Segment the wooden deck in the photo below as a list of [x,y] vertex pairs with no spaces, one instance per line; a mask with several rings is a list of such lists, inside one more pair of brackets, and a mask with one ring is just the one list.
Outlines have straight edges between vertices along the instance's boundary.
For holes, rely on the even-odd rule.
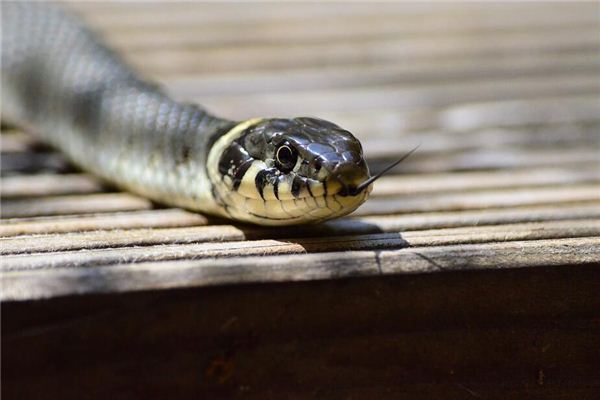
[[376,184],[370,200],[349,217],[316,227],[272,229],[241,225],[159,205],[128,193],[120,192],[74,168],[60,155],[17,129],[2,130],[2,192],[0,238],[2,293],[2,394],[9,398],[75,398],[83,391],[91,398],[209,394],[213,399],[238,395],[254,398],[420,398],[518,398],[523,393],[556,398],[592,398],[600,389],[600,273],[600,6],[596,3],[343,4],[77,3],[72,5],[141,71],[181,99],[197,101],[217,114],[232,117],[311,115],[331,119],[359,136],[374,172],[421,142],[419,151]]

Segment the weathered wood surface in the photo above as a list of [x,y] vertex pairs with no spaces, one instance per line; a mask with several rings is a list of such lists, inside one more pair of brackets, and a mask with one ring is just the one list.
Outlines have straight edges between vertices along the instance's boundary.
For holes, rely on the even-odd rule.
[[249,226],[159,205],[117,189],[72,166],[60,154],[16,128],[2,129],[1,146],[0,275],[2,282],[2,393],[5,398],[80,398],[84,392],[91,398],[188,397],[313,398],[523,398],[523,394],[548,398],[595,398],[600,389],[600,302],[600,60],[600,6],[596,3],[465,3],[461,4],[333,3],[74,3],[73,7],[133,64],[179,99],[198,101],[214,112],[237,119],[259,115],[314,115],[334,120],[359,136],[374,172],[420,143],[419,151],[376,184],[371,200],[349,217],[317,226],[271,229]]
[[[421,143],[419,152],[378,182],[370,200],[349,218],[316,227],[271,230],[244,226],[175,209],[162,209],[143,198],[121,192],[87,174],[75,170],[59,154],[16,129],[2,132],[1,270],[27,281],[33,275],[18,275],[21,270],[37,271],[43,277],[55,268],[76,268],[87,274],[104,265],[120,264],[129,269],[139,262],[166,260],[177,263],[196,258],[248,257],[248,262],[261,264],[259,255],[282,254],[281,262],[296,258],[292,254],[317,253],[316,258],[346,250],[371,250],[497,243],[527,240],[541,245],[543,240],[584,240],[596,238],[600,211],[600,44],[596,36],[600,23],[595,4],[545,6],[464,4],[460,7],[383,4],[376,10],[359,3],[342,8],[333,4],[252,5],[248,6],[206,4],[148,5],[71,4],[142,72],[161,81],[177,98],[199,100],[217,113],[231,116],[313,114],[333,119],[358,135],[375,172],[399,154]],[[4,299],[28,299],[21,289],[15,298],[9,287],[1,293]],[[93,292],[99,288],[82,285],[72,293]],[[314,18],[309,29],[303,18]],[[588,262],[597,262],[593,251]]]

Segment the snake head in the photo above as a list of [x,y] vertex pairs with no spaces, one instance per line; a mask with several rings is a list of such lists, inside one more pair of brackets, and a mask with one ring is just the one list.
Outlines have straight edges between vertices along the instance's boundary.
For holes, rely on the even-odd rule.
[[269,225],[283,225],[316,222],[345,215],[353,211],[366,200],[372,188],[370,184],[361,186],[369,177],[369,170],[363,155],[361,144],[351,133],[330,122],[313,118],[295,118],[291,119],[268,119],[247,121],[238,125],[218,141],[211,151],[208,162],[218,179],[213,182],[213,189],[221,205],[229,215],[251,222]]

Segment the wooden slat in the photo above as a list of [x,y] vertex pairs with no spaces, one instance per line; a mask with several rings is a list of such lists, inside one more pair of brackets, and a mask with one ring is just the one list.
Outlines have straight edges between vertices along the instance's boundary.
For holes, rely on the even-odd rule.
[[[433,8],[429,4],[409,3],[381,3],[375,8],[369,4],[356,2],[342,6],[338,3],[291,3],[279,4],[275,3],[219,4],[151,3],[140,4],[126,3],[113,6],[109,3],[80,4],[76,2],[69,2],[70,6],[82,13],[90,22],[116,29],[159,27],[165,29],[175,26],[194,26],[206,24],[220,26],[225,24],[238,25],[245,22],[261,23],[265,21],[304,22],[308,19],[316,23],[324,24],[336,18],[348,19],[354,17],[380,18],[386,15],[395,14],[400,22],[425,21],[445,16],[445,22],[480,19],[487,24],[496,19],[519,21],[523,19],[522,15],[536,15],[548,19],[564,13],[567,19],[571,14],[582,18],[597,11],[592,4],[579,2],[575,6],[557,3],[532,6],[527,4],[505,4],[499,3],[482,5],[477,3],[463,4],[458,9],[449,4],[437,4]],[[314,25],[303,24],[307,28],[312,29]]]
[[[452,58],[434,63],[429,60],[417,60],[411,63],[401,62],[393,62],[370,65],[347,65],[325,68],[308,68],[291,70],[282,75],[274,74],[270,71],[260,71],[181,74],[163,74],[156,77],[159,81],[163,82],[167,89],[176,95],[185,98],[207,96],[218,96],[278,92],[357,87],[363,87],[369,85],[403,84],[445,82],[449,80],[498,79],[518,76],[523,77],[548,74],[556,75],[567,71],[581,73],[597,71],[600,57],[589,51],[571,51],[567,57],[557,59],[555,54],[537,53],[525,54],[516,58],[487,58],[476,60],[462,57]],[[567,112],[576,111],[568,107]]]
[[206,225],[207,221],[205,217],[199,214],[185,211],[180,209],[164,209],[166,210],[140,211],[133,211],[114,213],[78,215],[71,216],[63,215],[52,217],[43,217],[8,219],[0,220],[0,236],[11,236],[54,233],[60,233],[101,230],[143,228],[161,228]]
[[[478,29],[515,29],[524,28],[535,29],[544,24],[564,25],[575,22],[594,21],[594,8],[589,4],[579,4],[575,7],[563,7],[560,13],[548,6],[536,8],[534,13],[526,4],[488,8],[461,5],[460,9],[438,5],[417,11],[405,5],[379,4],[376,10],[357,3],[342,7],[338,5],[300,6],[290,3],[285,7],[253,3],[234,6],[226,14],[213,5],[198,4],[183,10],[181,5],[170,6],[160,14],[169,14],[167,19],[155,19],[157,4],[129,7],[122,6],[107,12],[74,5],[88,19],[115,32],[133,33],[140,30],[171,32],[181,30],[191,34],[219,32],[214,39],[227,37],[226,32],[238,28],[245,36],[269,33],[273,36],[298,35],[310,35],[312,31],[322,36],[345,29],[349,23],[362,35],[368,35],[374,31],[392,29],[396,34],[407,33],[413,34],[445,31],[451,33],[457,30],[473,31]],[[255,28],[265,23],[269,25],[265,32],[245,28]],[[315,23],[308,28],[305,20],[308,14]],[[371,30],[361,30],[361,26],[367,26]],[[391,21],[397,22],[398,27],[392,26]],[[238,17],[242,12],[243,18]]]
[[[455,58],[463,58],[475,60],[487,57],[518,57],[529,52],[533,48],[540,52],[566,54],[572,51],[587,50],[591,52],[599,48],[595,35],[597,27],[575,30],[568,35],[562,32],[520,33],[498,37],[492,34],[475,36],[403,39],[394,38],[371,41],[366,40],[351,43],[324,43],[230,46],[226,47],[189,49],[185,48],[180,49],[160,48],[155,51],[132,51],[126,54],[126,58],[134,65],[149,74],[177,73],[182,74],[204,72],[228,71],[281,70],[314,67],[340,66],[356,64],[365,65],[374,65],[378,63],[406,60],[411,62],[421,60],[440,61]],[[491,48],[488,42],[493,39],[495,45]]]
[[600,263],[600,237],[579,239],[559,239],[445,246],[425,248],[408,248],[390,251],[354,251],[286,256],[263,256],[260,263],[251,257],[186,261],[180,262],[144,263],[96,268],[92,276],[84,269],[51,269],[42,274],[37,271],[19,271],[4,273],[2,300],[36,299],[74,294],[118,292],[135,290],[180,287],[206,286],[243,283],[312,280],[383,274],[410,274],[442,271],[456,269],[518,268],[539,266]]
[[[286,228],[279,228],[275,231],[287,237],[296,237],[318,235],[369,234],[374,233],[441,228],[462,227],[474,225],[480,226],[513,223],[520,223],[544,221],[556,221],[570,219],[589,219],[600,218],[600,205],[592,203],[574,203],[546,206],[515,207],[504,209],[492,209],[468,211],[422,213],[418,214],[353,217],[327,222],[316,227],[311,226]],[[204,226],[209,222],[202,215],[177,209],[140,211],[87,215],[67,216],[4,220],[0,224],[0,237],[6,237],[120,229],[162,228]],[[247,226],[240,227],[248,238],[262,238],[265,234],[265,229]],[[227,221],[217,221],[223,223]]]
[[[481,227],[454,228],[365,235],[330,237],[326,241],[301,238],[297,242],[308,252],[337,251],[341,243],[343,248],[361,248],[430,246],[467,243],[484,243],[488,242],[595,236],[600,236],[600,219],[573,220],[520,224],[512,224]],[[0,254],[7,255],[61,252],[88,249],[122,248],[123,263],[128,256],[127,248],[135,246],[146,246],[214,242],[241,241],[247,239],[242,229],[230,225],[180,228],[118,230],[105,232],[76,233],[64,235],[53,235],[0,239]],[[264,239],[276,239],[282,236],[282,232],[271,229],[257,230],[251,231],[256,241],[257,235]],[[270,247],[269,252],[276,247],[288,247],[284,241]],[[324,234],[315,229],[311,236],[319,237]],[[262,243],[256,242],[257,247],[263,247]],[[290,248],[293,253],[297,248]],[[149,255],[154,250],[149,249]]]
[[46,151],[32,153],[37,143],[12,132],[3,158],[1,243],[8,260],[26,268],[83,265],[214,256],[246,256],[252,261],[267,253],[337,252],[346,249],[400,249],[408,244],[429,249],[451,245],[528,240],[536,243],[571,236],[575,246],[587,241],[586,236],[598,236],[597,226],[600,215],[600,176],[597,135],[600,126],[598,18],[592,5],[465,4],[458,8],[447,5],[382,4],[375,8],[365,4],[258,4],[72,4],[143,73],[164,79],[167,89],[180,98],[196,100],[218,114],[238,119],[258,115],[318,115],[338,122],[360,137],[373,173],[421,142],[420,151],[378,182],[370,200],[350,217],[313,227],[270,229],[239,225],[177,209],[152,209],[152,202],[124,193],[110,193],[95,179],[83,174],[63,174],[71,168],[60,155]]
[[22,132],[17,130],[10,130],[6,131],[2,130],[0,137],[0,150],[3,156],[8,153],[21,153],[25,152],[30,151],[34,148],[37,143],[33,137]]
[[[306,29],[306,22],[295,20],[271,20],[265,25],[246,21],[241,23],[201,24],[183,24],[169,26],[168,30],[161,26],[105,26],[103,32],[107,40],[112,44],[127,51],[136,50],[152,51],[160,47],[181,48],[189,48],[210,47],[259,43],[261,44],[326,42],[330,43],[343,40],[385,39],[390,37],[419,38],[435,38],[453,36],[475,35],[492,33],[497,36],[518,32],[571,31],[587,26],[598,26],[598,21],[595,15],[583,14],[578,10],[574,13],[566,13],[559,15],[519,14],[516,18],[506,19],[486,15],[481,18],[448,20],[448,15],[439,15],[433,18],[423,19],[406,19],[400,24],[402,14],[392,13],[374,18],[368,15],[358,15],[345,19],[333,18],[322,24],[313,24],[311,29]],[[353,24],[353,30],[346,29],[348,24]]]
[[[142,7],[133,3],[128,6],[119,6],[113,9],[107,3],[100,8],[98,3],[93,4],[93,8],[79,7],[77,2],[70,2],[71,6],[84,12],[90,20],[100,22],[109,26],[114,29],[120,26],[131,26],[135,24],[143,27],[152,25],[165,27],[180,24],[196,24],[210,22],[218,25],[226,22],[235,23],[241,19],[248,20],[261,21],[279,18],[302,20],[309,18],[314,20],[327,19],[334,17],[346,17],[356,15],[380,15],[383,10],[395,10],[412,15],[430,11],[426,8],[418,10],[410,6],[387,4],[376,10],[365,4],[355,3],[342,7],[332,4],[320,4],[312,7],[297,3],[261,5],[256,3],[245,7],[231,4],[211,4],[209,9],[194,4],[176,3],[169,2],[169,4],[149,3]],[[162,18],[157,18],[158,14]]]
[[[330,238],[325,241],[319,238],[301,238],[288,241],[271,239],[235,241],[243,238],[241,231],[233,227],[223,227],[211,230],[207,228],[160,231],[151,235],[146,232],[121,232],[119,236],[109,233],[96,235],[90,234],[68,238],[51,238],[44,244],[44,237],[29,239],[7,239],[2,242],[8,254],[14,254],[23,242],[27,242],[33,249],[44,253],[5,256],[0,270],[9,271],[49,268],[81,267],[150,261],[268,255],[359,250],[392,249],[398,248],[507,241],[596,236],[600,236],[600,220],[587,221],[568,221],[486,227],[454,228],[443,230],[378,234]],[[186,243],[186,230],[190,233],[190,243]],[[161,235],[164,240],[161,245],[150,246],[160,242]],[[64,247],[75,252],[62,252]],[[76,251],[82,248],[91,248],[85,251]],[[85,237],[90,238],[86,245]],[[146,247],[128,247],[141,245]],[[184,244],[168,244],[180,242]]]
[[434,194],[373,198],[356,211],[354,215],[364,215],[423,212],[494,208],[499,207],[514,207],[532,205],[554,204],[589,201],[596,202],[600,201],[600,184],[582,184],[584,185],[560,186],[541,188],[534,188],[512,189]]
[[371,194],[372,197],[378,197],[405,194],[440,192],[461,192],[469,190],[478,190],[490,188],[512,188],[544,186],[551,185],[600,182],[600,172],[597,163],[591,163],[586,167],[581,165],[571,168],[564,167],[560,168],[553,167],[543,168],[529,168],[521,170],[509,171],[502,170],[481,172],[477,171],[460,172],[433,174],[408,174],[385,176],[378,180]]
[[2,218],[28,217],[46,215],[63,215],[85,213],[133,210],[143,210],[152,208],[152,203],[147,199],[124,193],[103,193],[78,196],[77,195],[65,196],[54,196],[37,199],[15,200],[3,200],[1,206]]
[[429,107],[444,107],[464,103],[525,99],[570,95],[592,95],[600,89],[596,73],[589,74],[573,74],[560,76],[516,77],[508,79],[471,80],[464,82],[449,81],[424,84],[372,86],[364,88],[355,88],[332,90],[317,90],[306,92],[259,94],[248,96],[233,96],[207,97],[200,99],[192,97],[190,100],[201,101],[212,110],[228,115],[236,113],[244,115],[261,115],[266,112],[272,115],[319,115],[319,113],[390,108],[406,109]]
[[[495,169],[515,169],[545,167],[553,167],[557,165],[572,166],[586,165],[598,162],[598,150],[594,143],[582,148],[566,148],[562,150],[556,147],[546,148],[542,145],[535,148],[508,148],[510,147],[483,149],[451,153],[423,154],[425,151],[419,151],[419,156],[412,157],[404,161],[396,170],[410,173],[425,172],[429,173],[447,171],[457,171]],[[384,142],[365,142],[364,146],[366,157],[370,160],[369,164],[371,169],[375,171],[379,170],[409,151],[415,147],[408,147],[403,143],[389,143],[386,147]]]
[[[517,132],[524,142],[531,140],[541,141],[540,138],[556,137],[563,136],[559,133],[564,132],[564,137],[587,131],[594,135],[598,130],[598,102],[596,96],[583,96],[577,95],[548,98],[535,98],[523,100],[511,100],[456,104],[441,108],[427,107],[411,110],[382,109],[358,111],[352,113],[336,112],[323,113],[323,117],[335,120],[357,132],[371,136],[408,136],[415,134],[428,135],[427,131],[450,132],[465,137],[476,143],[477,135],[468,135],[472,133],[484,134],[491,129],[509,135]],[[437,135],[436,140],[444,140],[444,135]],[[497,135],[496,140],[503,140],[502,135]]]
[[31,197],[60,195],[71,194],[85,194],[101,192],[106,188],[97,179],[87,174],[38,174],[34,175],[26,175],[7,177],[0,179],[0,186],[3,199]]

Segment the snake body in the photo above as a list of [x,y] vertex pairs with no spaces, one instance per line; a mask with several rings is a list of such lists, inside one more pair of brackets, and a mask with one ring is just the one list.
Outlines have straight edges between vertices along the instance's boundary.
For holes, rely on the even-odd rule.
[[356,189],[370,177],[359,141],[347,131],[332,123],[317,118],[259,118],[242,121],[232,121],[214,116],[199,106],[175,101],[156,85],[143,79],[128,66],[75,16],[54,5],[4,2],[2,6],[2,92],[2,118],[36,133],[45,141],[64,152],[75,164],[114,184],[162,203],[247,222],[265,225],[283,225],[316,222],[349,214],[367,199],[372,185]]

